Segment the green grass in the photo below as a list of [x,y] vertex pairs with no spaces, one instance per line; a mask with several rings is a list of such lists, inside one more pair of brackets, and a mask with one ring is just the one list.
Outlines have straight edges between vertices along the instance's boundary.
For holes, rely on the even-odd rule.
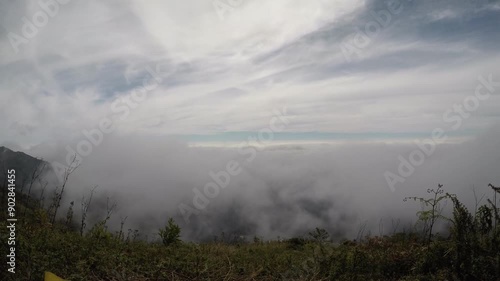
[[[327,234],[318,229],[311,233],[311,238],[304,237],[281,241],[259,241],[235,244],[213,243],[191,243],[179,242],[173,237],[171,242],[164,244],[158,235],[158,242],[147,242],[124,237],[107,231],[104,224],[98,224],[82,236],[75,230],[69,228],[62,221],[51,225],[46,210],[31,207],[17,223],[17,274],[7,274],[5,269],[0,274],[1,280],[41,280],[44,271],[50,271],[68,280],[278,280],[500,280],[500,253],[499,249],[500,229],[496,223],[493,207],[485,207],[481,210],[487,214],[475,219],[458,201],[454,203],[454,216],[451,220],[451,237],[445,238],[433,236],[429,242],[428,234],[402,233],[381,237],[366,237],[361,242],[347,241],[340,243],[328,243]],[[2,230],[0,239],[6,242],[7,234]],[[6,224],[2,217],[0,228],[5,230]],[[175,229],[171,220],[167,229]]]

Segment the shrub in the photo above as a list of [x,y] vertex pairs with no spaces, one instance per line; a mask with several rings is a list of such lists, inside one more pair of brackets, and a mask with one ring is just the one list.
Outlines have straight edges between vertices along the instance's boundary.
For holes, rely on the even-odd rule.
[[330,236],[328,232],[324,229],[319,228],[315,228],[315,230],[311,232],[309,232],[309,236],[315,241],[320,243],[327,242]]
[[159,234],[162,239],[162,241],[165,246],[169,246],[173,244],[176,244],[180,242],[180,234],[181,230],[180,228],[171,217],[168,221],[168,223],[164,228],[159,230]]
[[299,237],[295,237],[290,239],[289,239],[286,241],[288,245],[289,248],[293,249],[298,250],[302,249],[305,244],[306,244],[306,240],[303,238]]

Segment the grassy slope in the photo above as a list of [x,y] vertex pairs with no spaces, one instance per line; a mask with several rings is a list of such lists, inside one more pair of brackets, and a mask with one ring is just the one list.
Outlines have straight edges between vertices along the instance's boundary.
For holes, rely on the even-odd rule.
[[[416,234],[398,234],[388,237],[368,237],[361,242],[346,241],[341,245],[304,239],[293,239],[282,242],[277,241],[233,244],[215,243],[198,244],[183,243],[167,246],[160,243],[148,243],[108,232],[105,227],[96,226],[83,236],[61,223],[50,224],[45,209],[29,208],[24,217],[20,217],[17,228],[17,273],[13,275],[1,270],[0,280],[40,280],[44,271],[50,271],[69,280],[341,280],[500,280],[500,253],[491,250],[496,240],[487,235],[474,234],[475,239],[458,242],[456,238],[444,239],[435,238],[428,244]],[[0,219],[1,241],[7,240],[5,213]],[[471,268],[459,262],[464,259],[463,252]],[[18,203],[18,214],[23,213],[24,205]],[[459,245],[465,245],[466,253]],[[3,254],[7,250],[4,242]]]

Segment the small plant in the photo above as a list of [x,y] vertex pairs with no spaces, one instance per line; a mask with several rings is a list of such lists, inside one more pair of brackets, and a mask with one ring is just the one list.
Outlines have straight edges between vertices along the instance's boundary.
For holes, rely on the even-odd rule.
[[70,175],[75,172],[75,171],[79,166],[79,162],[76,157],[76,155],[75,155],[72,160],[72,161],[68,167],[64,171],[63,177],[62,180],[61,189],[59,190],[57,186],[56,189],[55,189],[51,207],[49,209],[52,216],[51,218],[51,222],[53,225],[57,217],[58,210],[59,210],[66,186],[68,183]]
[[428,207],[430,209],[423,210],[416,213],[420,221],[424,222],[424,234],[427,239],[428,244],[432,238],[433,228],[435,224],[438,219],[450,220],[442,215],[443,207],[441,207],[441,201],[449,198],[454,196],[448,193],[444,194],[443,185],[438,183],[438,187],[436,190],[432,189],[428,189],[427,193],[434,196],[428,199],[420,197],[405,197],[403,201],[407,201],[408,199],[412,199],[415,201],[420,201],[424,207]]
[[293,249],[298,250],[302,249],[304,245],[305,245],[307,241],[303,238],[299,237],[294,237],[287,240],[288,246],[289,248]]
[[319,228],[315,228],[315,230],[311,232],[309,232],[309,236],[315,241],[320,243],[327,242],[330,236],[328,232],[324,229]]
[[256,244],[260,244],[263,243],[263,239],[255,235],[253,238],[253,242]]
[[65,225],[67,226],[65,227],[71,228],[73,223],[73,216],[74,212],[73,211],[74,202],[73,200],[70,204],[70,205],[67,212]]
[[91,243],[96,243],[105,242],[111,240],[112,236],[112,235],[108,230],[106,226],[104,221],[102,221],[95,224],[86,235],[93,242]]
[[181,230],[180,228],[171,217],[168,221],[168,223],[164,228],[159,230],[159,234],[162,239],[162,241],[165,246],[169,246],[173,244],[176,244],[180,242],[180,234]]
[[90,205],[92,201],[93,195],[95,190],[98,186],[96,185],[91,189],[89,198],[86,201],[85,196],[85,195],[82,196],[81,205],[81,217],[80,232],[80,236],[83,236],[83,234],[87,225],[86,220]]
[[475,236],[476,230],[474,223],[473,217],[466,207],[455,197],[450,198],[454,203],[453,218],[452,236],[453,248],[455,255],[454,270],[462,280],[471,280],[472,264],[474,262],[476,235]]
[[488,200],[494,212],[495,217],[494,222],[495,222],[494,224],[495,228],[497,226],[499,221],[500,221],[500,215],[497,206],[497,193],[500,193],[500,187],[496,187],[491,184],[489,184],[489,186],[494,192],[494,196],[493,203],[489,198]]
[[486,235],[490,233],[493,228],[493,209],[485,205],[482,205],[478,210],[475,218],[478,230],[481,235]]

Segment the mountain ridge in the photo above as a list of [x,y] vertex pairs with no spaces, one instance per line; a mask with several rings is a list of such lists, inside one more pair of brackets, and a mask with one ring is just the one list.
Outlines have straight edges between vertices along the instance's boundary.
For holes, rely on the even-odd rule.
[[8,169],[15,169],[17,181],[21,183],[27,180],[28,176],[43,163],[46,162],[42,160],[20,151],[15,151],[8,148],[4,146],[0,146],[0,184],[3,185],[6,178],[6,174]]

